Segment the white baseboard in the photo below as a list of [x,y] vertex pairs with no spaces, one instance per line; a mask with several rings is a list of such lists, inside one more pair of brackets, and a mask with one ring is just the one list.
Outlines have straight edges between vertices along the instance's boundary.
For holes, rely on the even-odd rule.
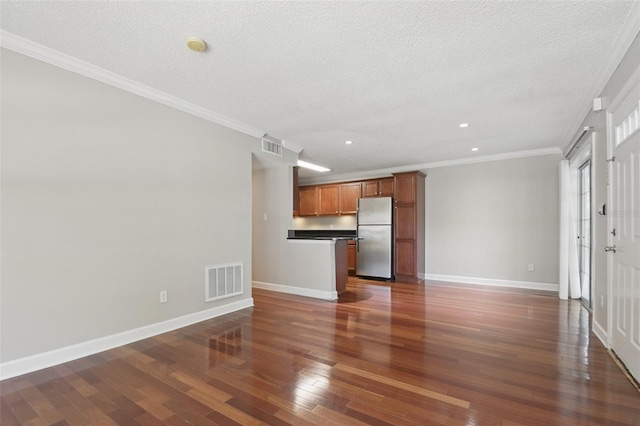
[[606,349],[610,349],[610,346],[608,337],[608,333],[599,323],[594,320],[593,323],[593,331],[597,338],[601,341],[603,345]]
[[558,284],[519,281],[481,278],[444,275],[432,274],[424,274],[424,280],[451,282],[469,284],[499,286],[506,287],[552,291],[558,292]]
[[291,294],[327,300],[337,300],[338,296],[337,291],[326,291],[303,288],[263,282],[253,281],[251,285],[255,288],[259,288],[278,292]]
[[253,299],[249,298],[240,301],[186,315],[146,326],[54,350],[6,362],[0,364],[0,381],[39,370],[71,361],[157,335],[203,321],[224,315],[247,308],[253,307]]

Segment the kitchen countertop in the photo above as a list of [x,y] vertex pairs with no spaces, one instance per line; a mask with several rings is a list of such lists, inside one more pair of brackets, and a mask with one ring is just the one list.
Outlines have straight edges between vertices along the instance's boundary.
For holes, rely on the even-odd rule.
[[352,240],[357,238],[356,230],[288,230],[288,239],[293,240]]

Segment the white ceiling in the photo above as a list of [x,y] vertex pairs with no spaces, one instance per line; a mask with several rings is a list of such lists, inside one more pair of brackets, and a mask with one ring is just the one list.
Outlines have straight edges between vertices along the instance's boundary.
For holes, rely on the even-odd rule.
[[[556,147],[564,148],[577,130],[597,80],[634,3],[629,1],[523,1],[507,2],[485,1],[361,2],[223,2],[151,1],[141,2],[1,1],[1,30],[71,56],[197,106],[303,147],[300,158],[330,167],[337,174]],[[200,55],[185,48],[188,36],[199,36],[208,42],[208,50]],[[464,130],[457,125],[463,121],[471,124]]]

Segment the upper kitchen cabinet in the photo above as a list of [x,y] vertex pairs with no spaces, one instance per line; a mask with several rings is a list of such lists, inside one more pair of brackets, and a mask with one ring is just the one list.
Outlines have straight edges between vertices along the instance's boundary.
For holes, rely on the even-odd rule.
[[[395,199],[396,203],[402,203],[415,204],[417,197],[417,181],[420,177],[420,172],[413,172],[409,173],[395,174]],[[422,179],[424,179],[424,175],[422,175]]]
[[339,215],[339,185],[329,185],[327,186],[318,186],[318,202],[319,206],[318,213],[320,215]]
[[362,191],[360,182],[350,182],[352,183],[321,185],[315,185],[299,187],[298,192],[299,205],[298,216],[312,216],[351,215],[357,213],[357,201],[361,196]]
[[394,196],[394,180],[393,176],[388,178],[383,178],[379,179],[369,180],[362,182],[362,197],[377,197]]
[[360,182],[351,183],[341,184],[339,187],[339,212],[341,215],[356,214],[357,212],[358,200],[362,195],[362,186]]
[[298,214],[301,216],[318,216],[318,186],[306,186],[299,188],[299,205]]

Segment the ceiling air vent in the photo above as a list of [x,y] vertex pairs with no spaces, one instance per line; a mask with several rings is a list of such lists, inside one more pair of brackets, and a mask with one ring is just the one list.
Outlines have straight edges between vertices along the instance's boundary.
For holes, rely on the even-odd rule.
[[283,156],[283,146],[281,141],[266,134],[262,138],[262,151],[268,153],[281,157]]

